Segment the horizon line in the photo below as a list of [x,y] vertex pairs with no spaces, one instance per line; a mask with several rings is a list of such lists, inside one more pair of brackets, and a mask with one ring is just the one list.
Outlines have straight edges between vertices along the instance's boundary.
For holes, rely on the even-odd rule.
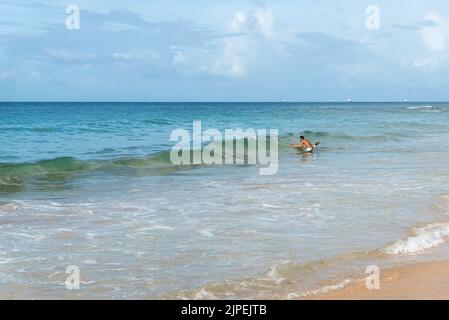
[[373,101],[365,100],[352,100],[348,101],[340,100],[321,100],[299,101],[278,100],[256,101],[161,101],[131,101],[120,100],[116,101],[110,100],[43,100],[24,100],[22,101],[18,100],[16,101],[0,101],[0,103],[174,103],[241,103],[344,103],[348,104],[353,103],[449,103],[449,100],[440,100],[442,101],[434,100],[377,100]]

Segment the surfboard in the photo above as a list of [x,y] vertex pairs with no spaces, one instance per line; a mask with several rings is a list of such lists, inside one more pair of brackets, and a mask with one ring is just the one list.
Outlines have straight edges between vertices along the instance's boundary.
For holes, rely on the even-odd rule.
[[313,153],[314,149],[320,146],[320,142],[319,141],[314,144],[314,148],[312,150],[308,151],[303,149],[300,145],[296,144],[291,144],[291,147],[295,149],[304,153]]

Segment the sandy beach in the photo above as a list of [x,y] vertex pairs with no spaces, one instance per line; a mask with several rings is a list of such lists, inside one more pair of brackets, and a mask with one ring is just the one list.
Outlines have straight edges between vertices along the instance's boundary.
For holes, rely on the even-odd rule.
[[380,288],[377,290],[368,290],[365,285],[365,280],[360,280],[349,284],[344,288],[327,292],[327,293],[308,298],[323,300],[343,299],[368,300],[386,299],[421,300],[425,299],[432,300],[442,300],[449,299],[449,261],[442,262],[427,262],[395,267],[381,271],[380,276]]

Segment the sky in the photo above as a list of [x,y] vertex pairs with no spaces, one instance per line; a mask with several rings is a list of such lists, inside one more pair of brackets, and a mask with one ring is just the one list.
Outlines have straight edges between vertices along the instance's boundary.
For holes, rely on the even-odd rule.
[[[404,101],[449,101],[449,1],[406,0],[386,1],[342,0],[249,1],[161,0],[96,0],[44,1],[0,0],[0,101],[283,101]],[[74,10],[73,6],[79,10],[79,24]]]

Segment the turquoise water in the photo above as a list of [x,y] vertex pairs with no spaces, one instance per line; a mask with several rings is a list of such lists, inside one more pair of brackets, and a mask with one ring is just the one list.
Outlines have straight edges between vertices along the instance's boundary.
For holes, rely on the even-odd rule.
[[[318,288],[323,281],[337,279],[339,270],[334,261],[344,260],[344,266],[364,265],[361,261],[419,254],[440,245],[449,234],[448,214],[449,103],[423,103],[0,103],[0,297],[23,298],[183,298],[295,297],[304,292]],[[260,176],[257,165],[173,166],[170,162],[170,133],[177,128],[191,129],[194,120],[201,120],[203,128],[279,129],[279,169],[275,176]],[[300,133],[323,145],[312,155],[303,155],[287,146],[296,141]],[[64,287],[67,265],[79,266],[81,274],[81,290],[71,291]]]

